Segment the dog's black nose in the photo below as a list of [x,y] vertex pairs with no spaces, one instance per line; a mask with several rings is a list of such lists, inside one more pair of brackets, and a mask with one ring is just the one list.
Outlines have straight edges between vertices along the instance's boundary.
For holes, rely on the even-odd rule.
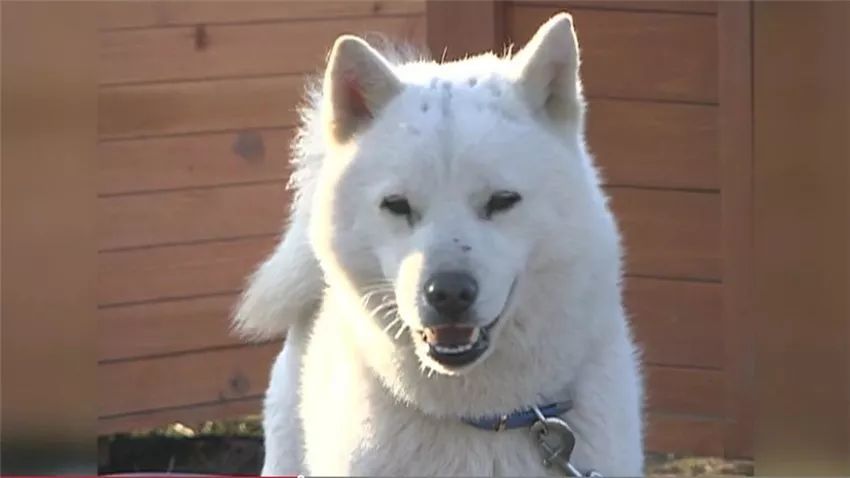
[[441,315],[448,317],[456,317],[466,312],[475,301],[478,294],[478,285],[475,279],[468,274],[461,272],[441,272],[433,275],[424,285],[424,294],[428,304],[432,307]]

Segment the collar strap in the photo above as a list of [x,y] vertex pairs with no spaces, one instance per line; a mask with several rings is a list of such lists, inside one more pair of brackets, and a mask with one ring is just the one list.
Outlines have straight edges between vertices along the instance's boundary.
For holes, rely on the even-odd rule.
[[[529,408],[502,415],[488,416],[476,418],[463,418],[462,421],[477,428],[490,431],[500,431],[512,429],[529,427],[539,420],[537,413],[533,408]],[[544,418],[555,417],[567,412],[572,408],[572,401],[554,402],[538,408]]]

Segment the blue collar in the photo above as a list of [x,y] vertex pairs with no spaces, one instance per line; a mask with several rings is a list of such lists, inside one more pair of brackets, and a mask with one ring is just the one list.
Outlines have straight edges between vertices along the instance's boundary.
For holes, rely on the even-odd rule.
[[[512,429],[529,427],[539,420],[536,412],[531,408],[526,409],[515,411],[509,414],[474,418],[463,418],[462,421],[477,428],[492,431],[499,431]],[[572,407],[572,401],[555,402],[538,408],[544,417],[548,418],[558,416],[569,411]]]

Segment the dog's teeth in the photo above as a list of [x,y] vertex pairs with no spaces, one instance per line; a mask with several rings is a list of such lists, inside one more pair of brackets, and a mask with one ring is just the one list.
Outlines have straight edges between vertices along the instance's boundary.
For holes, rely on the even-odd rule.
[[478,327],[476,327],[471,334],[469,340],[471,344],[473,344],[477,342],[479,338],[481,329]]
[[443,354],[457,354],[466,352],[472,349],[473,345],[471,344],[467,344],[463,345],[457,346],[452,346],[434,345],[433,347],[436,352]]

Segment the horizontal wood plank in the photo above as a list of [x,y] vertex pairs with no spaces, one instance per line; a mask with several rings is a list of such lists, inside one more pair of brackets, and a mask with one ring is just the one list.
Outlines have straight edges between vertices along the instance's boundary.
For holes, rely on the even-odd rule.
[[202,27],[194,26],[171,28],[114,31],[101,34],[100,84],[196,79],[214,77],[274,75],[319,71],[333,42],[338,36],[346,33],[364,35],[379,32],[391,41],[408,43],[420,49],[424,46],[425,23],[423,14],[412,16],[306,20],[295,22],[208,26]]
[[248,130],[187,136],[104,142],[98,144],[98,194],[112,194],[163,189],[170,189],[288,179],[290,171],[290,146],[295,132],[291,129],[273,129],[269,130]]
[[649,411],[682,414],[707,418],[723,418],[725,409],[725,377],[723,372],[719,371],[652,366],[647,366],[645,371],[647,407]]
[[213,349],[207,351],[133,361],[125,361],[101,364],[98,367],[99,404],[98,411],[100,417],[171,407],[176,407],[257,396],[263,394],[267,386],[272,361],[281,350],[281,342],[275,342],[261,345],[247,345],[235,348]]
[[218,401],[213,403],[153,410],[106,417],[101,417],[98,421],[97,427],[99,435],[105,435],[135,431],[142,431],[178,422],[190,425],[199,424],[210,420],[233,419],[249,416],[256,416],[262,412],[262,396],[241,399]]
[[[716,107],[610,100],[592,100],[589,109],[589,144],[607,184],[681,188],[718,189]],[[103,194],[280,179],[288,177],[289,146],[294,132],[290,129],[248,130],[187,136],[104,142],[99,145],[99,192]]]
[[717,150],[717,108],[713,106],[597,99],[589,101],[587,133],[589,147],[595,157],[605,183],[616,185],[631,185],[657,187],[706,189],[719,190],[719,166]]
[[185,300],[140,304],[98,309],[99,339],[99,361],[108,361],[144,357],[204,349],[214,347],[233,346],[240,343],[240,339],[230,332],[230,322],[234,308],[238,300],[238,293],[220,296],[195,298]]
[[[101,249],[110,249],[276,233],[281,230],[289,195],[282,184],[253,185],[99,198],[102,217]],[[634,275],[721,280],[721,261],[719,255],[719,236],[720,232],[719,193],[698,193],[613,187],[607,189],[611,195],[613,208],[626,238],[627,272]]]
[[[253,239],[235,243],[211,244],[147,249],[106,254],[101,267],[101,300],[105,303],[144,301],[167,296],[192,296],[206,293],[241,289],[248,274],[274,245],[273,240]],[[717,324],[720,319],[720,284],[715,284],[634,278],[628,278],[625,288],[626,304],[644,360],[649,364],[720,369],[723,365],[723,337]],[[233,339],[224,333],[236,297],[235,293],[222,297],[204,297],[171,302],[131,304],[100,309],[99,315],[105,342],[101,350],[101,359],[106,360],[176,352],[201,348],[206,340],[212,345],[231,344]],[[221,329],[204,328],[204,334],[197,333],[203,323]],[[128,329],[136,332],[124,335]]]
[[289,205],[290,191],[285,188],[283,183],[272,183],[204,189],[186,190],[134,195],[107,197],[98,199],[100,219],[100,251],[122,248],[233,238],[279,233],[282,229]]
[[[715,16],[577,9],[572,10],[581,49],[583,83],[589,96],[614,97],[710,103],[717,103],[717,29]],[[508,40],[518,45],[524,45],[543,22],[562,9],[558,7],[527,5],[518,2],[510,4],[506,11]]]
[[693,418],[684,416],[655,413],[647,415],[646,428],[645,449],[650,452],[671,453],[695,456],[717,456],[722,457],[724,453],[724,444],[723,435],[726,424],[725,420]]
[[[229,321],[237,297],[236,293],[220,297],[205,297],[162,303],[147,303],[105,308],[98,311],[102,335],[100,360],[111,360],[170,353],[238,343],[238,339],[228,333]],[[722,359],[722,339],[716,326],[716,317],[706,316],[700,287],[711,294],[709,302],[716,301],[717,284],[682,283],[685,287],[660,288],[634,298],[635,289],[627,285],[627,300],[629,304],[636,302],[649,309],[646,314],[632,314],[644,359],[653,367],[659,364],[686,366],[720,366]],[[144,264],[149,261],[151,265],[134,277],[131,268],[126,268],[116,281],[114,273],[104,280],[107,289],[122,280],[127,286],[127,297],[134,299],[156,297],[157,293],[190,293],[215,287],[240,287],[247,274],[273,245],[269,244],[255,251],[260,258],[247,258],[243,264],[230,267],[204,267],[190,268],[175,275],[183,276],[176,287],[150,279],[162,276],[149,271],[168,268],[167,256],[149,258],[141,251],[134,251],[133,264]],[[700,312],[681,319],[673,317],[668,321],[643,320],[648,316],[666,318],[664,311],[672,306],[690,307]],[[680,285],[673,281],[655,281],[644,279],[629,279],[628,283],[656,282]],[[675,374],[676,368],[660,367],[662,377]],[[715,409],[686,409],[693,413],[720,413]],[[204,251],[199,257],[216,252],[224,257],[233,253],[226,251]],[[175,263],[187,262],[187,258],[175,254]],[[676,400],[660,401],[662,408]],[[697,397],[708,399],[702,388]],[[687,347],[696,347],[698,352],[687,351]],[[709,402],[716,405],[721,402],[712,398]],[[705,331],[705,339],[696,334]],[[207,244],[192,248],[208,248]],[[674,407],[671,411],[686,411]],[[653,321],[659,324],[644,325]],[[713,371],[705,371],[712,377]],[[654,304],[657,310],[650,310]]]
[[565,1],[554,1],[528,2],[538,4],[562,7],[567,9],[574,8],[589,8],[631,11],[645,11],[717,14],[717,1],[695,1],[663,0],[658,1],[650,0],[567,0]]
[[109,139],[156,135],[177,134],[201,131],[241,130],[271,127],[291,126],[297,121],[296,107],[301,103],[305,87],[305,79],[301,76],[284,76],[257,78],[156,84],[101,88],[99,94],[99,134],[102,139]]
[[703,280],[719,281],[722,277],[722,263],[720,251],[720,193],[705,193],[609,187],[612,207],[625,238],[625,254],[626,272],[633,275],[675,278],[691,278]]
[[[101,92],[101,135],[106,138],[146,135],[157,135],[214,130],[236,130],[230,133],[201,138],[170,138],[166,141],[103,142],[100,146],[102,171],[100,184],[104,191],[121,191],[130,183],[147,178],[147,183],[141,187],[156,187],[156,176],[163,177],[163,187],[200,177],[196,184],[227,183],[232,176],[234,182],[239,181],[241,172],[264,172],[264,162],[258,161],[231,173],[231,168],[219,170],[215,161],[208,167],[197,164],[217,150],[214,161],[221,160],[220,154],[232,150],[241,136],[258,144],[250,128],[291,125],[297,120],[293,110],[300,100],[301,80],[288,77],[259,79],[233,80],[109,88]],[[602,168],[604,180],[610,184],[684,188],[714,189],[718,187],[718,166],[716,156],[716,108],[708,106],[663,104],[637,101],[592,100],[589,112],[589,144]],[[283,134],[257,133],[279,145],[283,143]],[[275,145],[270,143],[265,151],[270,152]],[[273,172],[265,178],[280,176]]]
[[208,242],[196,244],[147,248],[100,253],[99,257],[98,302],[101,306],[111,304],[128,303],[214,294],[229,293],[241,290],[247,277],[274,247],[277,241],[275,236],[236,239],[222,242]]
[[122,1],[102,2],[98,4],[98,24],[101,29],[138,28],[198,24],[214,24],[244,22],[294,20],[317,18],[332,18],[354,16],[373,16],[419,14],[424,13],[424,0],[381,1],[323,1],[306,0],[266,1],[191,1],[185,0],[143,1]]
[[624,283],[624,301],[644,361],[653,364],[720,369],[724,366],[724,332],[722,326],[722,284],[630,277]]

